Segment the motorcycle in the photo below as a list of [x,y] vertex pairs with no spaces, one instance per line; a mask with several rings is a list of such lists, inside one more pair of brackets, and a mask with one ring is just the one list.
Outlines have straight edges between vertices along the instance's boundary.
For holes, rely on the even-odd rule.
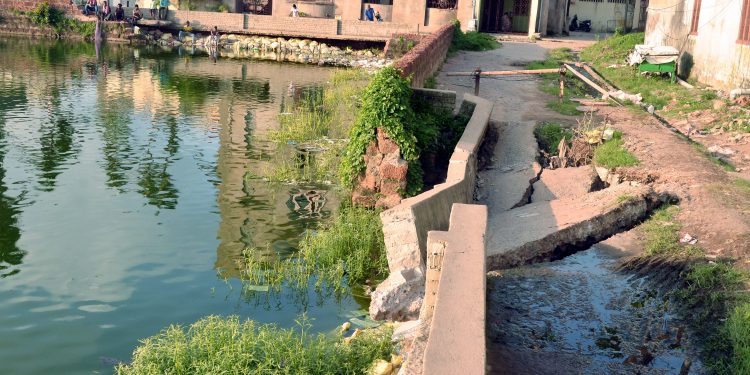
[[574,15],[569,27],[569,31],[579,31],[590,32],[591,30],[591,20],[582,20],[579,24],[577,15]]

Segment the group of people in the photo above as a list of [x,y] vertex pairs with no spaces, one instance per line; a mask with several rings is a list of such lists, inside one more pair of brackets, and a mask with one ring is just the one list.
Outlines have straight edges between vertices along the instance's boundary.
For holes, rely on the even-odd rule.
[[[382,22],[383,20],[382,16],[381,16],[380,12],[372,8],[370,4],[368,4],[364,12],[364,17],[366,21],[373,21]],[[300,13],[298,8],[296,4],[293,4],[290,13],[290,17],[299,17]]]
[[368,4],[364,12],[364,16],[366,21],[369,21],[374,22],[372,21],[382,22],[383,20],[381,15],[380,12],[372,8],[370,4]]
[[[120,2],[113,11],[107,0],[102,0],[100,5],[96,0],[87,0],[83,10],[83,15],[88,15],[93,14],[105,21],[129,21],[133,24],[135,24],[144,17],[138,4],[134,5],[131,17],[126,17],[124,8]],[[167,11],[169,4],[169,0],[145,0],[147,5],[150,9],[150,15],[152,19],[156,19],[165,20],[167,15]],[[159,6],[157,10],[157,1]]]

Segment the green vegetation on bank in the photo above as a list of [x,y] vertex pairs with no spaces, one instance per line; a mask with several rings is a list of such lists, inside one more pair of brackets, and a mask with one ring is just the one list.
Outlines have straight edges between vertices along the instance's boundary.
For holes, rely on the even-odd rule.
[[563,138],[568,141],[572,140],[574,135],[573,131],[558,124],[554,123],[544,123],[534,129],[534,133],[541,149],[551,154],[557,154],[557,148]]
[[640,226],[645,236],[644,249],[646,255],[667,254],[680,252],[681,248],[678,232],[682,226],[676,221],[675,215],[680,209],[676,206],[668,205],[656,210],[648,220]]
[[453,118],[451,113],[436,112],[429,103],[418,103],[413,98],[413,93],[408,80],[402,77],[400,71],[387,67],[375,74],[362,95],[362,104],[357,118],[350,132],[348,144],[339,169],[343,186],[352,187],[365,168],[364,157],[367,146],[376,138],[376,129],[380,128],[399,146],[402,158],[409,163],[406,190],[403,195],[412,196],[420,193],[423,187],[423,172],[419,157],[436,153],[438,158],[451,153],[469,119],[462,116]]
[[58,35],[68,32],[79,34],[87,38],[93,37],[96,27],[94,22],[82,22],[76,19],[67,18],[62,10],[52,6],[50,6],[48,2],[44,2],[37,5],[35,9],[25,14],[33,23],[43,27],[49,27]]
[[750,303],[746,303],[738,305],[734,308],[729,316],[726,327],[733,351],[731,359],[731,370],[733,374],[750,374]]
[[493,35],[483,33],[474,31],[463,32],[459,21],[456,20],[453,22],[454,26],[454,33],[452,43],[449,49],[449,55],[461,50],[474,51],[486,51],[496,49],[501,47],[501,45]]
[[685,285],[682,289],[677,291],[677,295],[690,310],[690,317],[693,327],[703,338],[702,356],[706,367],[714,374],[747,374],[750,364],[748,353],[750,349],[750,317],[747,313],[750,309],[750,304],[746,292],[748,274],[727,261],[703,261],[692,266],[683,278]]
[[382,227],[378,211],[357,207],[347,206],[340,209],[333,220],[314,231],[308,231],[300,242],[298,255],[292,258],[269,263],[255,257],[255,253],[252,248],[245,251],[245,268],[242,275],[248,285],[268,287],[278,291],[286,281],[292,288],[307,289],[311,280],[316,280],[316,287],[320,290],[332,289],[338,296],[349,291],[352,285],[360,285],[369,280],[380,281],[388,275],[388,269]]
[[600,166],[611,169],[618,167],[633,166],[639,164],[639,160],[631,153],[626,150],[623,146],[622,133],[616,130],[613,135],[612,139],[605,141],[595,149],[593,158],[594,164]]
[[345,342],[340,334],[329,336],[309,332],[311,325],[305,317],[297,321],[297,329],[284,329],[272,324],[260,325],[250,320],[242,321],[236,316],[227,318],[209,316],[187,327],[171,326],[155,336],[145,339],[134,352],[132,364],[120,364],[116,370],[119,375],[184,374],[365,374],[376,359],[390,359],[394,349],[391,339],[391,330],[386,327],[364,331],[352,340]]

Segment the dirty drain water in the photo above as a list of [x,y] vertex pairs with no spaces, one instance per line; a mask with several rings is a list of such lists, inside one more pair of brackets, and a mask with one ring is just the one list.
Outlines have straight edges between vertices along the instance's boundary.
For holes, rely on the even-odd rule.
[[702,373],[702,368],[684,323],[676,316],[661,292],[651,288],[645,278],[613,271],[624,254],[601,244],[558,261],[528,266],[494,273],[488,278],[487,335],[489,374],[680,374],[686,361],[691,362],[690,373]]

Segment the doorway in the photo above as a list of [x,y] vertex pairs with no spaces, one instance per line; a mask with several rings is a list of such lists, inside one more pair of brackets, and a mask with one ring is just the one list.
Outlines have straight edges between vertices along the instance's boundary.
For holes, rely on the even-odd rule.
[[[480,31],[494,33],[504,32],[523,33],[527,33],[529,26],[529,19],[531,4],[531,0],[483,0],[482,17],[480,25]],[[510,20],[510,31],[503,30],[503,14],[508,13]]]

